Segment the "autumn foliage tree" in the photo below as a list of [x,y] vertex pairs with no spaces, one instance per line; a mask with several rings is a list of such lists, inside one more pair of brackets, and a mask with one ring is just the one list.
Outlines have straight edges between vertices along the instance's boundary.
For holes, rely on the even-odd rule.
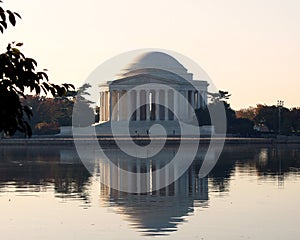
[[[277,134],[279,133],[279,125],[280,127],[280,134],[288,135],[295,134],[300,134],[300,108],[294,108],[290,109],[283,107],[279,108],[278,106],[274,105],[257,104],[257,107],[251,107],[243,109],[236,111],[237,118],[244,118],[254,122],[256,126],[265,127],[270,133]],[[279,113],[280,110],[280,115]]]
[[69,91],[63,96],[56,96],[51,98],[43,96],[26,96],[22,103],[29,107],[32,111],[33,115],[31,119],[30,124],[34,134],[52,134],[59,133],[59,127],[64,126],[84,127],[89,126],[95,122],[95,114],[93,109],[90,104],[94,104],[85,97],[89,95],[87,89],[92,86],[88,84],[85,84],[75,91]]
[[54,134],[59,133],[59,126],[67,126],[72,124],[72,113],[73,105],[72,101],[66,99],[56,98],[51,98],[43,96],[35,96],[31,95],[26,97],[26,99],[23,99],[23,103],[30,108],[33,114],[29,123],[31,127],[34,134]]

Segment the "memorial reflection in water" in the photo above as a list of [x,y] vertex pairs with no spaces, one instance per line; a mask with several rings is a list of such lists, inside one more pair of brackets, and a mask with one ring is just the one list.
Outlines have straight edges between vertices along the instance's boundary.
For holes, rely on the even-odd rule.
[[[92,149],[86,149],[86,156],[89,160],[85,159],[85,164],[88,169],[97,172],[100,183],[100,194],[101,204],[106,207],[111,207],[118,213],[124,215],[127,220],[131,223],[131,226],[138,229],[146,235],[163,235],[176,230],[178,224],[184,222],[184,217],[189,215],[193,210],[196,203],[198,207],[203,206],[207,206],[208,196],[208,178],[199,178],[199,171],[202,165],[204,157],[207,151],[207,147],[200,148],[193,163],[189,168],[182,176],[178,176],[177,180],[160,189],[153,187],[164,182],[168,182],[167,178],[176,175],[177,169],[181,167],[182,162],[175,163],[173,167],[169,168],[164,166],[168,165],[176,153],[178,148],[170,147],[165,148],[155,156],[148,159],[141,159],[129,156],[116,149],[108,149],[103,151],[109,160],[98,158],[100,154]],[[164,168],[163,173],[156,174],[157,170]],[[122,191],[119,189],[130,189],[132,193]],[[139,191],[146,188],[147,192]],[[145,173],[143,174],[132,174],[130,173]],[[70,157],[70,154],[65,155]]]

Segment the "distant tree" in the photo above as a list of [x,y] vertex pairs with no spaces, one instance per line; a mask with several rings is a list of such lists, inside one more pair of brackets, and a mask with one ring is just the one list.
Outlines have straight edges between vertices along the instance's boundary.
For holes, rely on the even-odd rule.
[[[248,119],[244,118],[237,118],[236,113],[231,107],[228,101],[231,95],[226,91],[220,91],[217,93],[208,93],[210,101],[206,108],[200,108],[195,110],[199,125],[201,126],[206,125],[212,125],[209,111],[217,111],[220,109],[220,105],[224,108],[226,116],[227,126],[227,133],[234,134],[242,136],[250,136],[254,134],[253,125],[254,127],[254,122]],[[217,133],[218,131],[218,126],[215,126]]]
[[290,111],[290,120],[293,133],[299,134],[300,132],[300,108],[292,108]]
[[249,119],[243,118],[235,118],[231,126],[231,129],[232,133],[242,136],[251,136],[255,135],[254,124],[254,122]]
[[256,113],[254,120],[257,125],[263,125],[267,126],[269,130],[275,133],[278,133],[279,129],[279,122],[280,124],[280,134],[284,134],[288,135],[295,131],[297,123],[294,123],[293,116],[293,112],[287,108],[283,107],[280,109],[280,119],[279,116],[279,109],[277,106],[273,105],[271,106],[258,104],[257,106]]
[[101,107],[97,106],[95,108],[95,123],[99,122],[100,120],[100,108]]
[[228,91],[221,91],[221,90],[217,93],[212,93],[208,92],[208,97],[210,98],[211,104],[217,104],[221,102],[225,102],[230,99],[231,93],[230,95]]
[[72,118],[72,110],[73,104],[62,99],[48,98],[44,96],[26,96],[22,103],[26,105],[30,108],[33,113],[33,117],[31,118],[29,123],[31,127],[34,134],[50,134],[59,132],[59,126],[70,125],[72,121],[71,116]]
[[238,118],[245,118],[254,121],[255,125],[262,126],[266,126],[270,132],[277,133],[279,132],[279,122],[280,124],[280,134],[288,135],[293,134],[298,134],[300,131],[300,108],[294,108],[290,109],[283,107],[280,108],[280,119],[279,116],[279,110],[278,106],[273,105],[269,106],[267,105],[257,104],[257,106],[253,108],[253,107],[242,109],[236,112]]
[[248,119],[252,121],[254,121],[255,117],[257,113],[256,108],[252,107],[247,107],[249,108],[244,108],[236,111],[236,114],[237,118],[243,118]]
[[[45,71],[36,71],[37,63],[33,58],[24,57],[26,56],[18,49],[24,44],[14,42],[7,45],[6,52],[0,54],[0,131],[7,135],[13,135],[17,130],[24,133],[25,135],[30,137],[32,133],[31,127],[28,123],[33,114],[31,110],[28,106],[22,104],[22,99],[26,98],[25,89],[38,95],[42,94],[40,93],[62,96],[70,89],[74,88],[72,84],[57,85],[49,82],[48,76]],[[0,6],[0,30],[2,34],[9,24],[15,26],[16,22],[16,16],[21,18],[19,14],[9,10],[5,10]]]
[[227,103],[227,101],[231,95],[226,91],[220,91],[217,93],[212,93],[208,92],[208,97],[211,101],[203,108],[196,109],[195,113],[198,120],[198,122],[200,126],[205,125],[211,125],[211,120],[209,110],[214,111],[214,109],[219,109],[220,105],[224,107],[226,115],[227,123],[227,125],[233,121],[235,117],[235,112],[231,109],[230,104]]
[[201,107],[195,110],[196,117],[199,125],[200,126],[211,125],[211,120],[208,108],[207,107],[203,108]]
[[[93,110],[91,106],[92,102],[86,99],[85,95],[88,95],[87,89],[92,86],[86,84],[75,91],[70,91],[64,96],[57,96],[53,98],[48,98],[44,96],[26,96],[26,99],[23,99],[22,103],[30,108],[33,113],[33,116],[30,121],[30,125],[32,129],[34,134],[50,134],[59,132],[59,127],[64,126],[72,126],[72,114],[74,117],[74,126],[79,126],[83,127],[88,126],[94,123],[95,115]],[[73,107],[76,102],[76,108]]]
[[270,131],[276,132],[278,129],[278,108],[275,106],[270,106],[258,104],[257,107],[257,113],[254,119],[256,124],[259,125],[266,125]]
[[95,103],[85,98],[91,94],[86,90],[92,86],[89,84],[85,84],[80,87],[79,88],[74,97],[74,101],[72,125],[76,127],[85,127],[89,126],[95,122],[96,117],[93,109],[90,105]]

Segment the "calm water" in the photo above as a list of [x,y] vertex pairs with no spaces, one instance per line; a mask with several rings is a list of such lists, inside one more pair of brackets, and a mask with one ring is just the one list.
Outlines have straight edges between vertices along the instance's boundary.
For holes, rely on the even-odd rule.
[[[113,181],[118,178],[110,170],[109,165],[99,164],[91,175],[79,160],[74,147],[30,147],[0,147],[0,213],[1,239],[150,239],[154,237],[164,239],[300,239],[300,150],[299,145],[259,146],[250,145],[241,145],[237,146],[226,146],[217,164],[207,178],[199,179],[198,174],[202,162],[203,148],[199,153],[195,161],[188,171],[177,181],[167,187],[149,194],[126,194],[99,183],[99,178],[107,177]],[[135,170],[138,163],[141,169],[148,167],[150,162],[136,159],[125,159],[114,149],[108,149],[106,154],[119,166],[128,166]],[[125,182],[135,188],[148,179],[128,179]],[[168,148],[157,162],[165,161],[166,156],[174,156],[175,149]],[[155,179],[150,179],[153,185]]]

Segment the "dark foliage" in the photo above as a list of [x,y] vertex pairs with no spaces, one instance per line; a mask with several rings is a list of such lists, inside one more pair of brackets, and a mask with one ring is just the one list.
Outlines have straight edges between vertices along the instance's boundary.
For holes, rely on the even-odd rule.
[[[219,91],[219,93],[209,93],[211,103],[209,103],[207,107],[198,109],[195,110],[197,119],[200,126],[207,125],[211,125],[210,115],[209,111],[218,111],[221,104],[224,108],[226,116],[227,128],[227,134],[233,134],[241,136],[251,136],[255,133],[253,129],[254,122],[248,119],[241,118],[237,118],[234,110],[230,106],[227,101],[231,95],[226,91]],[[215,126],[216,132],[218,132],[218,126]]]
[[[66,93],[68,89],[75,88],[70,84],[57,85],[49,82],[48,76],[45,71],[37,71],[37,62],[32,58],[27,57],[18,49],[24,44],[12,42],[14,43],[8,45],[6,51],[0,55],[0,131],[7,135],[14,135],[18,131],[23,132],[25,136],[31,136],[32,132],[29,121],[33,114],[31,110],[28,106],[22,104],[22,99],[26,98],[25,89],[36,94],[36,95],[47,94],[62,96]],[[3,32],[8,27],[8,23],[12,23],[13,27],[16,23],[15,15],[20,18],[19,14],[9,10],[5,10],[0,7],[0,15],[1,19],[0,24],[0,31]]]

